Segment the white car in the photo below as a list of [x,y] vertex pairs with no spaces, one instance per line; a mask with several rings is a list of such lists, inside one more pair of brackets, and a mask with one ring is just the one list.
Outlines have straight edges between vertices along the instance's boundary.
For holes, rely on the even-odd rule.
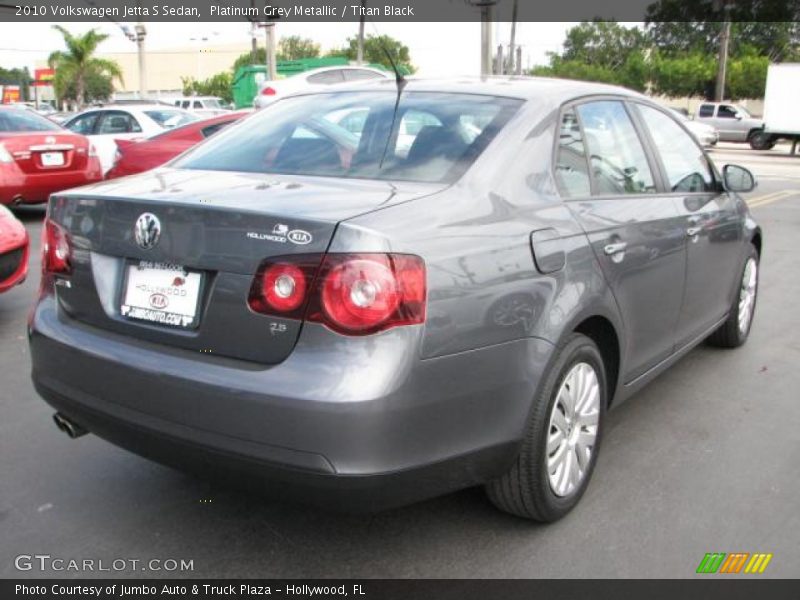
[[143,104],[139,105],[112,105],[86,110],[76,115],[62,124],[65,128],[88,137],[96,149],[104,174],[112,167],[117,148],[116,140],[148,137],[169,129],[199,120],[199,116],[182,109],[162,104]]
[[716,145],[719,140],[719,133],[716,128],[708,124],[699,122],[688,118],[685,114],[678,110],[672,108],[673,111],[683,123],[689,131],[697,140],[700,144],[706,147]]
[[344,66],[326,67],[307,71],[282,79],[263,81],[259,87],[259,92],[254,101],[254,108],[263,108],[286,94],[307,90],[312,91],[332,85],[350,82],[393,77],[393,75],[385,71],[365,66]]
[[174,98],[173,105],[194,113],[203,118],[214,117],[231,111],[223,105],[223,101],[220,97],[202,96],[194,96],[190,97]]

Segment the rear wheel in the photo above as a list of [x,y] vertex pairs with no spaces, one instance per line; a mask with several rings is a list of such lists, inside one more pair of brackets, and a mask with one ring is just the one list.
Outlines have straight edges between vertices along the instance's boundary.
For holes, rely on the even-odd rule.
[[748,138],[749,143],[752,149],[757,150],[767,150],[773,148],[777,142],[773,137],[762,130],[758,130],[751,133]]
[[718,347],[734,348],[743,345],[749,336],[757,300],[759,275],[759,256],[755,247],[750,245],[748,254],[743,267],[738,292],[733,301],[727,320],[709,338],[709,343]]
[[488,497],[500,509],[515,515],[543,522],[552,522],[564,516],[578,503],[590,480],[598,453],[607,397],[605,373],[602,357],[595,343],[586,336],[577,333],[572,335],[560,349],[535,399],[522,448],[516,461],[504,475],[486,486]]

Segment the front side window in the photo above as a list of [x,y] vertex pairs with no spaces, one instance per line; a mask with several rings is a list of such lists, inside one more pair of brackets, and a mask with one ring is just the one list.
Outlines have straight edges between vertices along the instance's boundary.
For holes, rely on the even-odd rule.
[[736,117],[738,113],[735,107],[727,105],[720,105],[718,111],[718,118],[725,118],[732,119]]
[[591,188],[586,151],[582,134],[576,113],[572,108],[563,113],[560,127],[555,169],[555,173],[557,184],[563,196],[570,198],[590,196]]
[[90,135],[94,133],[95,128],[100,112],[92,112],[83,115],[77,116],[66,124],[66,128],[75,133],[83,135]]
[[705,155],[690,135],[671,118],[660,111],[648,106],[638,105],[639,110],[651,135],[662,160],[670,190],[674,192],[705,192],[714,190],[714,178]]
[[[393,91],[344,92],[291,97],[277,102],[267,111],[257,113],[248,119],[248,127],[226,130],[190,152],[173,165],[178,168],[317,176],[432,182],[452,182],[464,173],[518,109],[523,101],[507,98],[463,94],[412,92],[404,93],[397,104],[397,94]],[[341,124],[347,117],[358,114],[358,119],[345,128]]]
[[591,176],[594,182],[594,193],[600,195],[645,194],[656,193],[656,188],[654,178],[648,162],[645,150],[623,103],[619,101],[597,101],[581,105],[577,108],[583,128],[583,132],[589,155]]

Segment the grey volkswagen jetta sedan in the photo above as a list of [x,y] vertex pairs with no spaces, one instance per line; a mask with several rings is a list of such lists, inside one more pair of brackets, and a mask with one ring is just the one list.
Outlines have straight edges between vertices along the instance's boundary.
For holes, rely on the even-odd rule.
[[151,459],[329,506],[373,511],[476,485],[485,485],[492,502],[507,512],[542,521],[558,520],[580,501],[597,460],[607,409],[619,404],[704,339],[723,347],[740,346],[748,336],[755,307],[762,234],[739,195],[756,184],[747,170],[729,165],[720,173],[674,115],[640,95],[617,87],[552,79],[492,79],[486,80],[374,82],[284,98],[155,171],[56,194],[49,202],[45,231],[42,286],[29,326],[34,385],[56,412],[57,425],[73,437],[90,432]]

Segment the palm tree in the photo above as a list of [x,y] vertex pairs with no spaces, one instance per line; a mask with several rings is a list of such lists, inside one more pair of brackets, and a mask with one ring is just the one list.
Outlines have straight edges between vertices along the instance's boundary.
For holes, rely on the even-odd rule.
[[74,35],[60,25],[52,26],[63,35],[67,51],[56,51],[50,54],[48,61],[49,66],[56,70],[54,85],[59,99],[72,99],[76,101],[79,108],[85,104],[87,87],[87,80],[99,77],[111,81],[115,78],[122,82],[122,71],[116,62],[95,57],[94,54],[99,44],[106,40],[109,36],[92,29],[81,35]]

